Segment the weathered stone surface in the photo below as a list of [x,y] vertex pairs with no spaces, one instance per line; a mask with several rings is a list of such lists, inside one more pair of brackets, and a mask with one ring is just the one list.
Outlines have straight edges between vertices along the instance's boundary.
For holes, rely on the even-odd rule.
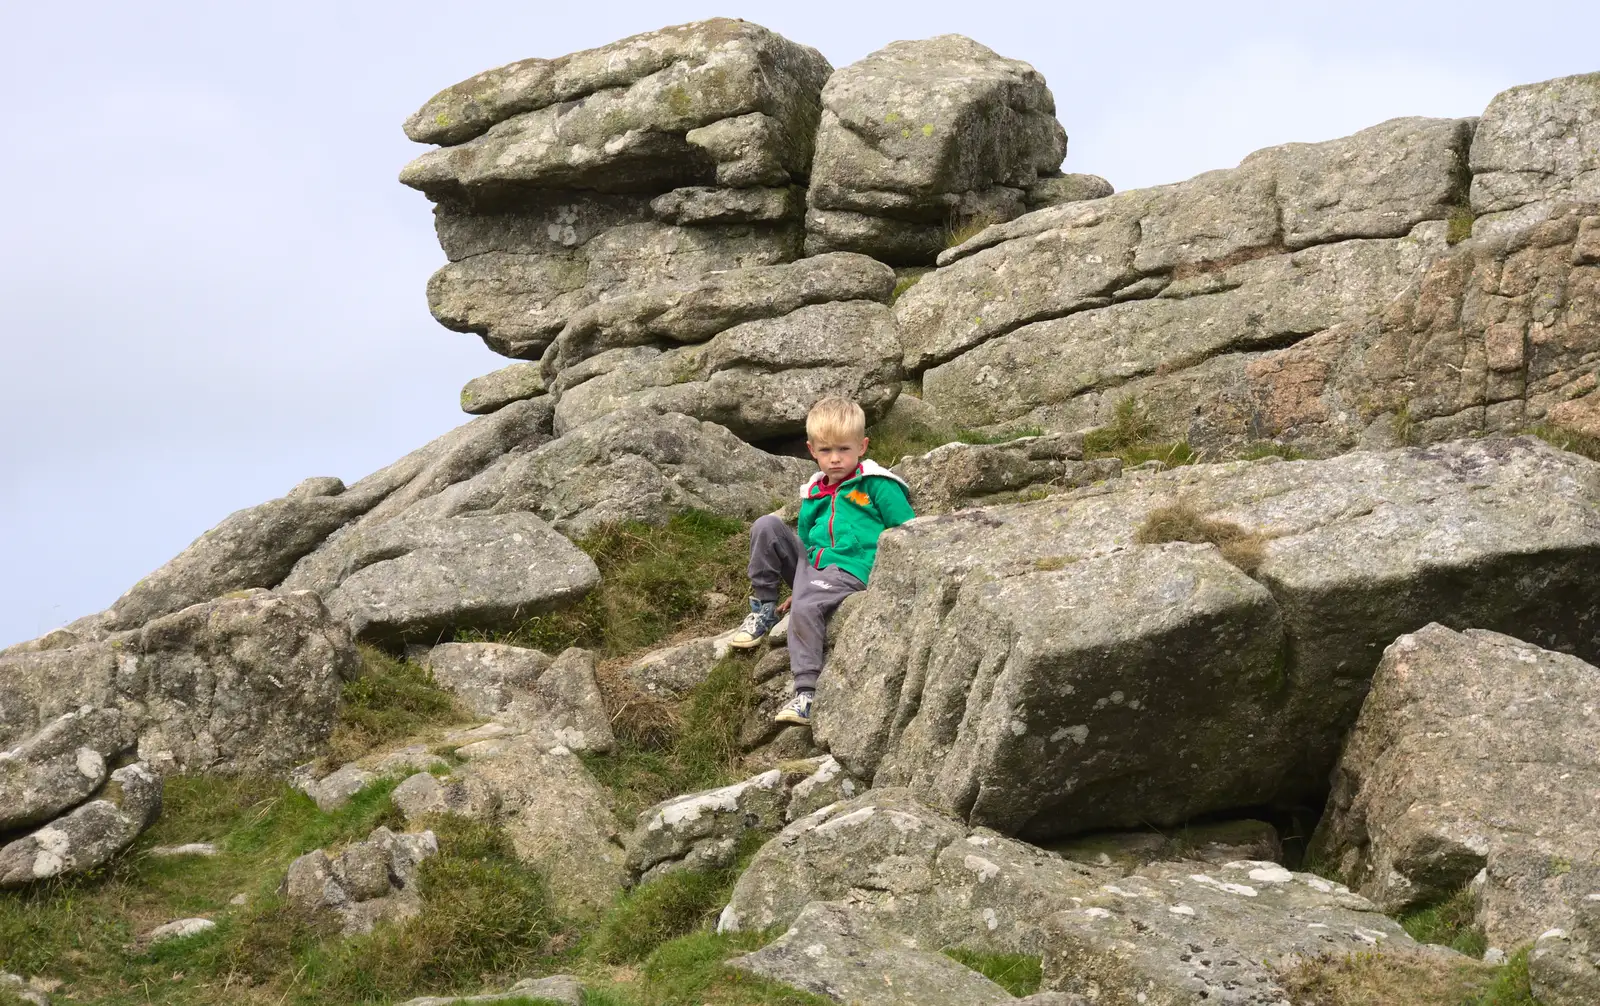
[[703,637],[649,652],[625,669],[624,675],[644,692],[673,699],[681,699],[707,678],[718,661],[724,658],[730,650],[728,640],[733,636],[731,632],[714,637]]
[[[1417,236],[1398,239],[1355,240],[1239,262],[1190,279],[1170,281],[1155,295],[1030,323],[988,340],[924,374],[924,400],[950,421],[970,428],[1010,421],[1061,428],[1050,409],[1092,397],[1118,397],[1130,380],[1184,369],[1218,357],[1261,352],[1347,322],[1362,322],[1383,305],[1405,293],[1431,259],[1446,248],[1437,224]],[[904,326],[907,301],[940,273],[920,282],[897,303],[896,312]],[[943,344],[924,346],[915,360],[932,361],[948,352]],[[984,255],[1010,255],[1011,245],[1004,245]],[[1050,247],[1048,239],[1030,249],[1042,253]],[[915,334],[902,340],[916,352]],[[1090,296],[1083,304],[1104,303]]]
[[479,784],[495,796],[496,818],[507,829],[519,858],[540,869],[548,880],[555,908],[565,915],[589,915],[606,907],[625,882],[625,854],[607,796],[575,755],[562,747],[544,751],[533,741],[514,738],[506,743],[461,747],[456,754],[471,760],[451,775],[468,786]]
[[1168,833],[1153,831],[1131,832],[1103,832],[1054,843],[1048,843],[1046,847],[1068,859],[1105,867],[1115,867],[1131,872],[1152,863],[1181,859],[1218,865],[1244,860],[1280,862],[1284,853],[1277,829],[1267,822],[1250,820],[1187,825]]
[[0,971],[0,992],[6,993],[31,1006],[50,1006],[50,998],[45,992],[31,985],[20,976]]
[[457,514],[532,512],[574,538],[608,522],[634,520],[660,525],[682,509],[695,508],[748,520],[772,510],[814,471],[814,465],[799,459],[772,455],[746,444],[723,427],[679,414],[657,414],[642,408],[624,408],[532,451],[509,456],[479,477],[451,488],[415,511],[418,516],[445,517]]
[[131,844],[137,836],[154,822],[161,809],[162,782],[145,763],[139,762],[114,771],[94,799],[43,826],[0,847],[0,889],[21,887],[36,881],[89,870],[107,862]]
[[[1210,172],[1183,183],[1046,208],[993,227],[939,257],[943,266],[896,301],[896,316],[907,348],[906,367],[918,371],[1028,324],[1106,306],[1114,299],[1149,297],[1173,284],[1169,297],[1232,285],[1211,278],[1218,270],[1319,245],[1355,239],[1399,239],[1411,234],[1419,223],[1444,220],[1461,198],[1469,123],[1465,120],[1399,119],[1340,140],[1317,144],[1291,144],[1256,152],[1233,170]],[[1368,312],[1381,306],[1368,300]]]
[[90,797],[106,781],[108,759],[133,747],[134,737],[119,710],[85,707],[61,716],[8,751],[0,751],[0,833],[44,822]]
[[538,366],[532,363],[514,363],[488,374],[468,381],[461,391],[460,402],[464,412],[477,415],[492,413],[515,401],[529,399],[545,394],[544,382]]
[[710,870],[733,865],[746,832],[776,831],[784,824],[784,813],[796,774],[775,769],[725,787],[673,797],[641,812],[634,830],[626,839],[627,865],[636,883],[645,882],[677,870]]
[[1115,458],[1082,461],[1082,436],[1052,434],[992,444],[949,443],[923,455],[903,457],[892,469],[908,483],[913,505],[919,515],[937,515],[965,506],[985,506],[1036,498],[1120,476],[1121,462]]
[[397,921],[417,915],[422,907],[418,881],[420,863],[439,852],[434,832],[397,833],[380,826],[364,839],[331,856],[324,849],[308,853],[291,862],[280,890],[291,907],[313,915],[330,915],[336,918],[344,935],[370,932],[379,921]]
[[556,975],[537,979],[524,979],[503,992],[468,996],[425,996],[409,1000],[399,1006],[452,1006],[456,1004],[489,1003],[510,1000],[532,1000],[542,1003],[548,1002],[562,1004],[566,1006],[584,1006],[584,988],[577,979],[567,975]]
[[805,906],[786,933],[758,951],[728,961],[730,967],[851,1006],[984,1006],[1014,1003],[1015,999],[1002,987],[934,949],[920,949],[912,939],[891,932],[876,924],[870,915],[842,902],[816,901]]
[[1022,189],[1057,171],[1067,149],[1066,134],[1054,116],[1054,100],[1041,75],[1026,63],[1004,58],[966,37],[946,35],[924,40],[896,42],[833,74],[822,91],[823,110],[809,192],[807,251],[853,250],[900,264],[928,264],[944,245],[947,228],[960,227],[971,219],[1006,220],[1022,211]]
[[1061,175],[1042,177],[1033,185],[1027,188],[1025,197],[1028,209],[1037,209],[1042,207],[1102,198],[1114,194],[1115,190],[1111,183],[1098,175],[1069,173]]
[[987,951],[1040,953],[1040,918],[1068,908],[1114,874],[1064,860],[1053,854],[983,829],[972,830],[922,805],[904,790],[886,788],[826,807],[792,823],[760,850],[739,880],[718,925],[722,930],[756,930],[793,923],[808,902],[843,899],[866,912],[877,922],[930,950],[958,946]]
[[283,773],[316,753],[334,726],[343,682],[359,674],[360,659],[345,625],[330,615],[315,594],[254,592],[190,607],[103,642],[0,657],[0,744],[10,745],[82,705],[121,710],[125,729],[137,738],[138,756],[160,771]]
[[784,819],[791,823],[834,803],[852,799],[861,793],[866,787],[853,777],[831,755],[817,759],[817,768],[812,774],[793,785]]
[[220,852],[215,844],[204,842],[197,842],[171,846],[154,846],[145,850],[146,855],[157,858],[187,858],[191,857],[208,858],[215,856]]
[[123,595],[102,618],[104,630],[133,629],[159,616],[242,589],[279,586],[300,559],[320,546],[332,532],[357,519],[381,520],[483,469],[487,464],[516,446],[531,446],[549,438],[550,404],[527,402],[510,405],[493,416],[469,422],[347,488],[336,478],[307,479],[284,497],[234,513]]
[[1531,991],[1540,1006],[1585,1006],[1600,1001],[1600,954],[1597,950],[1600,927],[1596,925],[1595,911],[1591,906],[1589,918],[1581,931],[1550,930],[1540,936],[1529,953],[1528,970]]
[[353,526],[300,563],[281,586],[285,590],[315,590],[325,598],[332,613],[348,621],[357,637],[375,639],[436,636],[460,626],[487,628],[512,625],[532,615],[574,602],[599,583],[599,573],[592,560],[534,514],[516,512],[431,519],[404,516],[386,522]]
[[640,346],[666,347],[677,344],[706,342],[717,334],[744,323],[781,317],[808,306],[843,301],[888,301],[895,282],[893,270],[860,254],[820,255],[790,264],[733,270],[619,296],[574,315],[541,361],[548,380],[555,381],[564,371],[606,350]]
[[[647,219],[651,211],[641,203],[633,220],[556,251],[539,252],[508,251],[533,243],[520,237],[528,218],[487,211],[453,211],[452,231],[475,235],[471,243],[488,249],[446,264],[428,280],[428,304],[436,320],[451,330],[478,334],[491,350],[514,358],[537,359],[570,319],[593,304],[657,286],[687,282],[715,272],[766,267],[793,261],[801,255],[801,231],[798,223],[674,225]],[[567,216],[581,216],[564,193],[544,200],[555,204],[553,228],[565,238]],[[441,236],[447,210],[439,208]],[[530,215],[536,218],[552,216],[543,212]]]
[[434,814],[447,813],[478,819],[486,819],[492,816],[499,804],[498,795],[479,779],[470,775],[459,779],[448,778],[442,779],[428,772],[419,772],[402,781],[392,792],[391,801],[409,822]]
[[537,650],[524,647],[493,643],[442,643],[429,649],[425,662],[438,684],[454,693],[465,708],[480,716],[493,716],[510,704],[516,692],[529,690],[552,663],[551,657]]
[[1445,900],[1487,869],[1486,883],[1475,887],[1481,919],[1492,946],[1516,947],[1552,928],[1573,929],[1589,897],[1600,890],[1600,860],[1592,843],[1600,818],[1594,795],[1600,784],[1600,754],[1590,742],[1600,716],[1600,670],[1577,658],[1476,629],[1459,632],[1434,623],[1398,638],[1385,652],[1334,777],[1334,790],[1313,847],[1359,891],[1391,913]]
[[[1177,825],[1204,813],[1307,797],[1320,789],[1337,759],[1342,735],[1355,720],[1382,645],[1430,621],[1490,628],[1588,655],[1600,653],[1595,559],[1600,546],[1600,466],[1525,438],[1454,443],[1426,449],[1352,454],[1324,462],[1244,462],[1130,476],[1030,504],[919,519],[882,537],[871,586],[834,618],[835,646],[819,687],[814,733],[840,763],[875,786],[908,785],[933,805],[1005,832],[1045,837],[1101,828]],[[1136,536],[1151,512],[1178,501],[1262,536],[1253,579],[1224,560],[1212,545],[1140,544]]]
[[719,18],[663,29],[557,59],[525,61],[482,74],[440,93],[407,121],[407,134],[420,141],[453,144],[420,156],[403,170],[400,180],[435,197],[460,193],[492,194],[520,186],[615,190],[700,184],[716,180],[714,155],[684,135],[691,130],[758,112],[771,122],[772,157],[792,175],[804,177],[809,164],[820,90],[832,68],[816,50],[799,46],[751,22]]
[[1189,862],[1158,864],[1103,886],[1071,909],[1057,913],[1046,921],[1045,986],[1091,997],[1095,1003],[1164,1006],[1200,1002],[1239,1006],[1275,1006],[1288,1001],[1276,970],[1297,960],[1325,953],[1340,957],[1359,952],[1420,950],[1403,929],[1366,900],[1314,875],[1289,871],[1274,863],[1242,861],[1219,867]]
[[1480,120],[1471,148],[1471,206],[1478,219],[1474,224],[1474,235],[1542,220],[1556,204],[1567,201],[1600,203],[1600,74],[1586,74],[1510,88],[1493,98]]
[[379,774],[353,763],[342,766],[320,779],[299,776],[292,780],[297,787],[314,801],[321,811],[331,812],[347,805],[352,797],[379,778]]
[[804,214],[804,190],[797,186],[778,188],[739,188],[729,189],[701,186],[677,189],[651,200],[651,211],[665,223],[688,225],[732,223],[757,223],[801,219]]
[[144,940],[151,945],[194,936],[216,929],[216,923],[209,919],[195,917],[176,920],[157,926],[144,935]]
[[615,747],[615,739],[596,678],[594,654],[579,648],[569,648],[561,653],[526,691],[512,691],[510,703],[495,718],[513,727],[544,749],[563,748],[575,752],[609,752]]
[[[585,380],[574,386],[561,380],[555,420],[558,433],[577,428],[624,407],[637,406],[660,412],[676,412],[719,423],[748,441],[802,433],[810,405],[826,395],[841,395],[859,403],[872,421],[885,410],[899,391],[901,349],[888,308],[871,300],[806,305],[782,317],[747,322],[722,331],[706,343],[646,354],[631,350],[602,372],[586,367]],[[588,362],[599,366],[600,356]]]

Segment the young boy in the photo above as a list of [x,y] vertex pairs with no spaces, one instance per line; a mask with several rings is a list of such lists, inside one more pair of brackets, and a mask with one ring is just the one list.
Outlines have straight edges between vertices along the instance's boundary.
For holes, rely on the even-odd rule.
[[823,663],[827,619],[848,595],[864,589],[875,559],[879,534],[914,517],[903,479],[864,457],[868,444],[863,410],[851,400],[832,396],[818,401],[806,416],[807,448],[821,469],[801,490],[802,502],[796,535],[776,514],[763,515],[752,527],[748,572],[752,586],[751,611],[729,642],[740,649],[754,647],[776,625],[784,610],[777,605],[780,581],[790,585],[788,646],[796,696],[774,717],[779,722],[809,725],[815,687]]

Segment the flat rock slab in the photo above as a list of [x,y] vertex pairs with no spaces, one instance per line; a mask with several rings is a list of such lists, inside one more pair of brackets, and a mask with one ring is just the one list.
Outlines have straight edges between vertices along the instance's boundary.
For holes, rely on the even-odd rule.
[[1086,995],[1096,1003],[1177,1005],[1198,1002],[1231,1006],[1277,1006],[1287,998],[1278,980],[1278,969],[1326,953],[1337,956],[1376,951],[1416,951],[1418,947],[1399,925],[1347,889],[1310,874],[1293,873],[1274,863],[1244,861],[1221,867],[1195,863],[1158,863],[1100,888],[1075,908],[1051,916],[1046,923],[1045,984],[1049,988]]
[[599,583],[599,573],[592,560],[532,513],[510,513],[494,515],[468,515],[439,519],[404,518],[350,528],[296,566],[282,590],[314,589],[324,596],[332,613],[347,620],[358,637],[366,639],[400,639],[410,636],[433,637],[459,626],[508,627],[533,615],[574,602]]
[[[1304,798],[1324,786],[1386,644],[1430,622],[1491,628],[1593,656],[1600,650],[1600,465],[1525,438],[1480,440],[1383,453],[1355,453],[1327,461],[1196,466],[1123,478],[1035,503],[919,519],[883,535],[870,587],[843,609],[834,624],[835,647],[820,683],[814,734],[847,769],[876,786],[908,785],[927,802],[976,824],[1042,839],[1100,828],[1177,825],[1208,812]],[[1253,575],[1247,575],[1210,544],[1141,544],[1138,534],[1153,512],[1179,503],[1260,536]]]
[[986,1006],[1016,1001],[1006,990],[946,955],[918,948],[915,941],[882,928],[865,913],[839,902],[814,902],[807,905],[784,935],[756,952],[728,961],[730,967],[851,1006]]
[[514,692],[530,689],[552,662],[552,657],[534,649],[494,643],[442,643],[430,649],[424,661],[437,683],[454,693],[465,707],[480,716],[493,716],[511,702]]
[[1553,652],[1495,632],[1430,625],[1396,639],[1383,653],[1370,692],[1334,775],[1334,790],[1312,847],[1359,891],[1392,913],[1446,900],[1484,871],[1484,883],[1473,886],[1479,902],[1478,917],[1493,947],[1516,947],[1551,929],[1582,930],[1584,913],[1595,913],[1600,887],[1600,861],[1593,839],[1600,826],[1600,754],[1592,741],[1600,727],[1600,669],[1569,654]]
[[492,413],[512,402],[536,397],[545,394],[544,381],[539,367],[535,362],[515,363],[467,382],[460,394],[460,403],[463,411],[475,415]]
[[1054,854],[983,829],[972,829],[919,803],[905,789],[874,790],[825,807],[790,824],[760,850],[740,878],[718,924],[721,930],[757,931],[793,922],[809,902],[845,900],[894,932],[910,937],[923,950],[963,947],[987,952],[1040,953],[1040,918],[1068,908],[1118,873],[1069,862]]

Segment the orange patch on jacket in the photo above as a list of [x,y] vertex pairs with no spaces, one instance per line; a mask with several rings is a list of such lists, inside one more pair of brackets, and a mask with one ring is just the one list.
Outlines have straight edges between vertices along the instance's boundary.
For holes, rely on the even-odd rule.
[[865,507],[871,504],[871,498],[865,493],[859,490],[853,490],[845,494],[847,498],[861,506]]

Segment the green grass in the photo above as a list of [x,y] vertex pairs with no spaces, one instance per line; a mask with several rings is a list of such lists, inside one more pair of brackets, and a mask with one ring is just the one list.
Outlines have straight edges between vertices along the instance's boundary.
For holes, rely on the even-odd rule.
[[772,934],[718,934],[701,930],[658,946],[629,981],[600,984],[588,989],[586,1006],[829,1006],[831,1001],[738,972],[725,965],[727,958],[759,949],[772,939]]
[[987,444],[1005,443],[1025,437],[1041,435],[1044,431],[1036,427],[1027,427],[992,433],[983,431],[934,426],[922,423],[898,423],[882,422],[867,430],[869,441],[867,457],[885,466],[892,466],[905,456],[919,456],[948,443]]
[[1011,954],[991,954],[957,948],[944,950],[945,954],[984,976],[1004,988],[1014,996],[1020,998],[1031,995],[1038,990],[1043,978],[1041,958],[1033,955]]
[[1470,238],[1475,220],[1475,216],[1469,205],[1463,205],[1452,208],[1447,218],[1447,227],[1446,238],[1447,244],[1452,246]]
[[733,865],[720,870],[701,872],[683,870],[668,874],[624,894],[603,917],[584,948],[584,957],[597,961],[621,965],[644,960],[666,942],[699,930],[714,928],[716,918],[725,905],[741,872],[768,836],[748,831],[743,837]]
[[412,735],[428,726],[465,722],[469,717],[457,704],[452,694],[435,683],[430,672],[424,668],[396,658],[372,646],[361,645],[362,671],[360,676],[344,685],[339,721],[328,742],[325,762],[334,767],[355,759],[377,747]]
[[1554,427],[1547,424],[1539,424],[1524,429],[1522,433],[1534,436],[1559,449],[1578,454],[1592,460],[1600,461],[1600,438],[1595,438]]
[[746,654],[732,654],[718,663],[675,711],[673,718],[652,736],[638,728],[618,732],[618,749],[610,755],[583,754],[584,763],[599,782],[611,792],[618,819],[628,826],[641,810],[670,797],[730,783],[738,779],[739,729],[744,716],[756,703],[756,691],[750,676],[756,657]]
[[1528,949],[1524,948],[1513,954],[1504,966],[1498,969],[1493,979],[1477,999],[1470,1001],[1469,1006],[1539,1006],[1531,991],[1528,969]]
[[1442,903],[1413,911],[1400,917],[1399,921],[1411,937],[1420,942],[1446,946],[1472,957],[1481,958],[1487,947],[1486,937],[1475,921],[1476,904],[1470,890],[1464,889]]
[[890,297],[889,304],[893,304],[908,290],[915,286],[925,276],[935,270],[929,268],[899,270],[903,274],[898,277]]
[[1084,455],[1086,459],[1118,457],[1127,468],[1155,460],[1173,467],[1194,463],[1197,457],[1185,440],[1163,441],[1156,439],[1159,429],[1145,404],[1132,395],[1117,401],[1110,423],[1091,431],[1085,436]]
[[1383,954],[1368,952],[1342,956],[1327,955],[1298,962],[1281,976],[1287,996],[1297,1006],[1535,1006],[1528,994],[1525,965],[1520,978],[1514,973],[1515,963],[1497,969],[1469,959],[1407,953]]
[[532,617],[508,633],[489,634],[466,630],[456,637],[464,641],[495,641],[530,647],[554,654],[572,645],[597,650],[603,658],[613,658],[647,647],[696,621],[712,617],[727,618],[737,613],[733,609],[712,612],[706,609],[705,593],[715,591],[740,600],[747,594],[748,533],[745,523],[698,510],[676,514],[663,528],[630,521],[601,528],[575,543],[595,560],[603,583],[578,605],[562,611]]

